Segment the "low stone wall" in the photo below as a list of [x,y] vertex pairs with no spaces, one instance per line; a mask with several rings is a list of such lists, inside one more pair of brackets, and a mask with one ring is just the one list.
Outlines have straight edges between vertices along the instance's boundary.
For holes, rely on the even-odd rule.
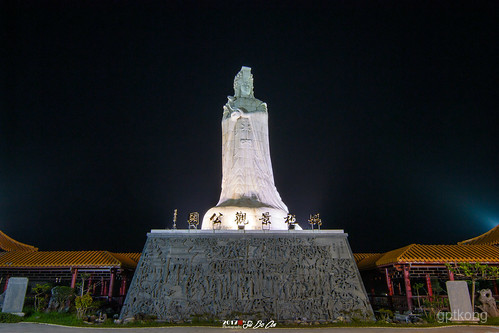
[[148,236],[142,255],[120,316],[123,319],[139,314],[153,315],[164,320],[187,320],[195,316],[208,316],[222,320],[230,320],[236,318],[286,320],[304,319],[312,321],[331,321],[341,317],[372,318],[372,310],[347,240],[347,235],[340,230],[302,231],[221,231],[217,232],[200,230],[153,230]]

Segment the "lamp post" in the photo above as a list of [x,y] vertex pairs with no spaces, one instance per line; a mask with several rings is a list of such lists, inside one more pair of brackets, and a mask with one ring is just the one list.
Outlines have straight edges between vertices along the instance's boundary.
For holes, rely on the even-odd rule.
[[177,209],[174,209],[173,224],[173,230],[176,230],[177,228],[176,224],[177,218]]

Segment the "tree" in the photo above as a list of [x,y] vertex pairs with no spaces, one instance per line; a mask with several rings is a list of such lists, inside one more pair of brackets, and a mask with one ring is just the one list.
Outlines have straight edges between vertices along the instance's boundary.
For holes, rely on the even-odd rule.
[[69,308],[71,301],[72,297],[74,297],[74,289],[66,286],[57,286],[52,289],[52,296],[51,301],[49,305],[49,310],[56,310],[60,312],[64,310],[65,308]]
[[463,262],[465,263],[454,264],[454,266],[446,264],[447,268],[457,276],[465,277],[471,280],[472,284],[471,300],[472,302],[472,309],[474,309],[475,289],[475,285],[477,280],[496,280],[499,276],[499,268],[490,266],[485,264]]
[[80,298],[81,297],[83,297],[85,293],[90,293],[89,292],[90,288],[90,286],[89,284],[86,292],[85,291],[85,281],[89,279],[91,276],[91,274],[89,273],[81,273],[80,275],[81,279],[81,283],[78,283],[77,285],[77,289],[79,289]]
[[416,292],[418,299],[417,297],[418,302],[418,306],[420,310],[421,309],[420,298],[419,290],[422,289],[423,289],[424,285],[423,283],[415,283],[413,286],[413,288]]
[[47,305],[47,298],[51,289],[51,285],[47,283],[43,284],[36,284],[33,288],[32,290],[35,294],[35,299],[34,303],[35,311],[39,312],[41,310]]

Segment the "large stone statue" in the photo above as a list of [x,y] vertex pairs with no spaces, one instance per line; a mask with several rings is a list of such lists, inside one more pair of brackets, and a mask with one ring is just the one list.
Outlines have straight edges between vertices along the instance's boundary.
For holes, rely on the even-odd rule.
[[234,82],[234,96],[229,96],[228,101],[223,109],[222,126],[222,190],[218,204],[207,212],[203,218],[202,229],[238,229],[238,224],[246,229],[262,230],[262,214],[270,213],[269,229],[276,230],[281,230],[289,228],[285,221],[288,214],[288,208],[283,202],[275,186],[270,156],[268,126],[268,119],[267,104],[254,97],[253,78],[251,68],[243,66],[241,70],[236,76]]
[[[195,318],[226,321],[262,319],[266,324],[272,320],[289,323],[299,318],[306,322],[327,322],[358,319],[374,319],[374,315],[345,233],[341,230],[303,230],[283,231],[296,220],[288,211],[275,187],[269,150],[267,105],[254,97],[252,76],[249,68],[243,67],[236,77],[234,84],[235,94],[224,107],[222,122],[222,150],[223,170],[222,189],[219,202],[205,214],[201,230],[152,230],[147,235],[147,240],[120,314],[120,319],[125,320],[143,314],[171,322],[186,321]],[[191,225],[197,225],[198,215],[194,213],[188,218]],[[317,224],[321,221],[318,214],[310,219]],[[241,228],[253,230],[236,231]]]

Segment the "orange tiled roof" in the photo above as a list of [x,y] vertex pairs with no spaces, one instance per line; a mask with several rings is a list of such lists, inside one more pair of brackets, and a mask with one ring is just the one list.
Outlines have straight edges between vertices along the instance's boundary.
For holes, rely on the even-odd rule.
[[359,269],[359,270],[376,268],[376,261],[385,254],[383,253],[377,253],[365,258],[357,262],[356,262]]
[[136,257],[140,258],[141,253],[112,253],[113,256],[120,261],[125,264],[129,267],[136,267],[136,265],[138,264],[138,260],[139,259],[135,260]]
[[378,254],[379,253],[353,253],[354,259],[356,263],[358,263],[364,259],[371,256]]
[[137,263],[125,255],[112,253],[107,251],[45,251],[27,252],[13,251],[3,253],[0,257],[0,267],[18,268],[41,267],[45,268],[78,267],[108,267],[135,268]]
[[485,233],[476,237],[466,240],[457,243],[460,245],[499,245],[499,225]]
[[489,245],[428,245],[413,244],[381,254],[367,257],[358,263],[359,269],[364,270],[392,264],[403,263],[437,263],[474,262],[499,264],[499,248]]
[[8,236],[0,230],[0,248],[5,251],[37,251],[38,249],[36,247],[19,242],[15,240]]
[[141,254],[140,252],[136,253],[130,253],[126,252],[128,253],[114,253],[114,255],[123,255],[129,258],[135,262],[138,263],[139,259],[140,261]]

